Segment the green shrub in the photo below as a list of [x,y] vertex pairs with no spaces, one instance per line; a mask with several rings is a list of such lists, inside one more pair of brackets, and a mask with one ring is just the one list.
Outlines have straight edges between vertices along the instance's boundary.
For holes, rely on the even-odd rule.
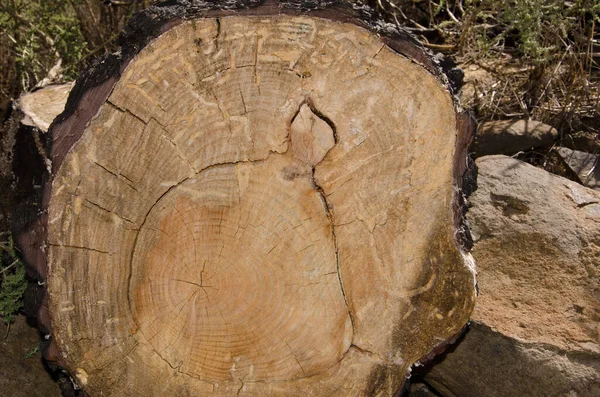
[[[9,235],[5,241],[0,242],[0,255],[2,259],[0,266],[1,281],[0,288],[0,318],[7,324],[13,323],[14,315],[22,308],[23,300],[23,295],[27,286],[26,274],[24,266],[16,251],[12,239]],[[2,235],[8,235],[8,233],[3,233]]]
[[61,75],[56,77],[56,81],[73,81],[94,56],[116,50],[116,38],[133,12],[149,5],[150,0],[139,0],[112,2],[93,0],[1,0],[0,8],[0,97],[17,97],[21,92],[29,90],[45,78],[50,70],[61,60]]
[[86,50],[86,43],[83,39],[76,16],[67,2],[59,0],[8,0],[0,6],[0,33],[8,39],[2,44],[8,47],[13,61],[16,74],[15,78],[21,86],[19,90],[27,90],[44,78],[50,69],[61,59],[64,77],[66,80],[75,78],[78,72],[78,62]]

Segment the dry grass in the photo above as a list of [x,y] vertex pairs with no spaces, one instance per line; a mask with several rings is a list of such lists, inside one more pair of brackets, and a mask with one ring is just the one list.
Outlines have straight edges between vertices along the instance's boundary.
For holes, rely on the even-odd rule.
[[377,0],[370,1],[418,36],[430,49],[453,56],[467,73],[469,95],[465,99],[465,106],[473,108],[479,121],[512,118],[535,119],[554,125],[563,136],[582,130],[598,134],[600,129],[600,3],[594,0],[566,2],[551,0],[515,0],[511,1],[489,0],[457,1],[431,0]]

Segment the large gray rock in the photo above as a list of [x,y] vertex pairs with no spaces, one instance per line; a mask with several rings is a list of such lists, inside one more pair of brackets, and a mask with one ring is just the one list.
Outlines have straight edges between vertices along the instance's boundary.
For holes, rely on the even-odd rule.
[[478,189],[471,197],[468,218],[476,244],[473,253],[477,263],[480,292],[470,331],[456,349],[430,371],[425,380],[447,396],[600,396],[600,193],[506,156],[489,156],[476,160],[479,170]]
[[519,152],[541,147],[547,147],[551,146],[558,136],[557,130],[551,126],[534,120],[499,120],[485,122],[479,125],[478,131],[475,144],[475,153],[477,157],[495,154],[513,155]]

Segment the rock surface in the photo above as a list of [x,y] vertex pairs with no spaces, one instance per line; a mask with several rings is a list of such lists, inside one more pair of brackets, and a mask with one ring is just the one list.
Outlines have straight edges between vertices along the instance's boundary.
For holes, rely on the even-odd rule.
[[582,184],[596,190],[600,190],[600,156],[595,154],[574,150],[564,147],[558,147],[556,151],[570,169],[575,173]]
[[476,160],[479,170],[478,189],[471,197],[468,218],[476,244],[473,253],[477,263],[480,294],[469,333],[453,352],[424,378],[446,396],[600,396],[600,235],[600,193],[506,156],[489,156]]
[[550,146],[558,136],[557,130],[551,126],[538,121],[528,120],[498,120],[485,122],[479,125],[478,131],[476,139],[475,152],[476,157],[480,157],[488,155],[497,154],[513,155],[518,152],[540,147]]
[[427,376],[426,381],[445,397],[491,397],[554,396],[558,397],[595,396],[600,395],[599,377],[600,365],[597,355],[583,352],[566,352],[549,345],[522,342],[514,338],[502,334],[479,322],[473,322],[465,338],[457,347],[442,363],[434,367]]
[[0,376],[0,394],[5,396],[18,397],[60,397],[61,393],[58,383],[54,382],[45,369],[39,352],[35,349],[40,341],[37,329],[30,327],[23,316],[17,316],[15,321],[11,326],[7,338],[2,335],[0,343],[0,368],[2,368],[2,376]]

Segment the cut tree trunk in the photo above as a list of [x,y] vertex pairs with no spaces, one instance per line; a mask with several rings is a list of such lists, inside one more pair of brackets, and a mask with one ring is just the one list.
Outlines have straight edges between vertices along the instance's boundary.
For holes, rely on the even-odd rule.
[[408,35],[377,22],[368,12],[340,4],[316,6],[312,3],[226,3],[230,10],[217,10],[188,1],[171,2],[133,17],[121,54],[106,58],[80,79],[69,99],[65,112],[52,124],[52,174],[44,190],[43,213],[19,234],[22,248],[47,290],[40,309],[40,323],[51,337],[45,356],[69,372],[89,395],[204,395],[361,396],[392,395],[399,390],[412,365],[461,330],[471,314],[475,296],[474,272],[468,251],[468,232],[463,223],[463,174],[468,173],[466,149],[471,137],[470,120],[458,113],[447,78],[430,56]]

